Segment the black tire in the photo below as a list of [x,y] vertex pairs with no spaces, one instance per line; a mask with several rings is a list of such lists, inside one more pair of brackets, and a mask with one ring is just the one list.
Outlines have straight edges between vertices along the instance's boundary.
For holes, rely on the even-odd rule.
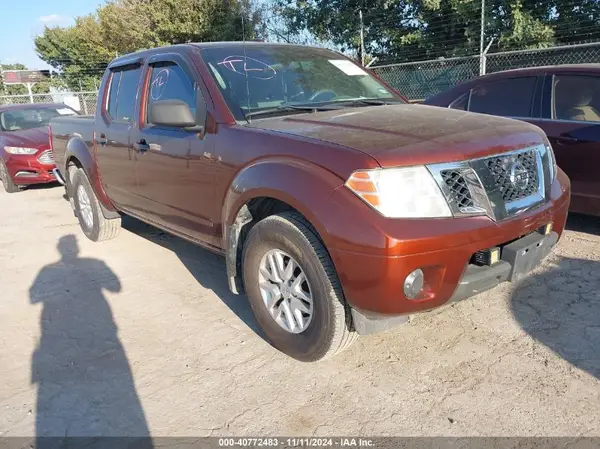
[[67,182],[65,186],[65,191],[68,199],[72,208],[74,215],[77,216],[75,209],[74,196],[73,185],[73,181],[76,173],[79,168],[75,164],[71,163],[68,166],[66,175],[67,179]]
[[20,191],[21,187],[15,184],[9,175],[8,170],[3,160],[0,159],[0,178],[2,182],[4,189],[7,193],[15,193]]
[[[258,323],[273,346],[284,353],[300,361],[313,362],[335,355],[351,345],[358,336],[353,330],[350,309],[345,301],[335,269],[328,253],[311,226],[300,214],[293,212],[285,212],[267,217],[253,226],[244,245],[242,270],[245,290]],[[259,286],[259,266],[264,254],[273,249],[279,249],[290,255],[301,267],[309,281],[313,298],[313,316],[307,328],[302,333],[292,333],[282,328],[272,317],[263,301]]]
[[[121,227],[121,218],[108,219],[104,217],[97,198],[85,173],[82,169],[77,169],[73,176],[71,193],[73,197],[75,209],[75,213],[78,219],[81,228],[85,235],[91,240],[97,242],[111,239],[117,236]],[[82,216],[81,208],[80,187],[85,190],[91,207],[92,219],[92,223],[90,227]]]

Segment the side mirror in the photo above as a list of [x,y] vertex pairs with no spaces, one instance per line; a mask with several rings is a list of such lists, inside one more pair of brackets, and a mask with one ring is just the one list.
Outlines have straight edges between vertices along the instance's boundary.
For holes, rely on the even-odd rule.
[[181,128],[187,128],[196,127],[196,120],[187,103],[180,100],[176,100],[161,100],[153,102],[150,106],[149,117],[150,123],[157,125],[167,126]]

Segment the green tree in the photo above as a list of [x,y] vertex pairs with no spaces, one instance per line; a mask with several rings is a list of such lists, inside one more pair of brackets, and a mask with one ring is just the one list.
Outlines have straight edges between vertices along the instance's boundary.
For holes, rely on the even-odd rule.
[[[359,11],[363,12],[365,43],[367,54],[378,57],[380,62],[387,61],[402,62],[478,54],[480,41],[481,0],[274,0],[286,29],[291,34],[308,30],[318,39],[330,40],[343,49],[357,52],[360,46],[359,35],[360,28]],[[492,52],[519,49],[538,48],[552,45],[579,42],[586,40],[600,40],[600,2],[596,0],[486,0],[485,19],[485,45],[493,38]]]
[[115,56],[153,47],[191,42],[242,40],[243,21],[247,38],[251,39],[264,34],[264,28],[260,11],[250,0],[111,0],[92,14],[77,18],[73,26],[45,28],[44,33],[34,40],[39,57],[60,72],[63,80],[70,89],[95,90],[107,65]]

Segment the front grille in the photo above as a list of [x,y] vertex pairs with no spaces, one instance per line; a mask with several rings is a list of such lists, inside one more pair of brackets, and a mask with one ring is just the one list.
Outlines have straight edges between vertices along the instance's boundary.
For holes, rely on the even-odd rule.
[[505,202],[511,202],[525,198],[535,193],[539,189],[538,180],[538,173],[536,151],[533,150],[510,155],[504,155],[487,159],[486,165],[493,177],[496,186],[500,192]]
[[466,180],[460,170],[443,170],[441,174],[442,179],[448,188],[449,193],[451,197],[450,199],[455,202],[459,210],[465,210],[474,206],[474,202]]
[[48,150],[44,152],[38,157],[38,161],[43,164],[54,164],[54,158],[52,150]]
[[485,214],[496,221],[500,221],[544,202],[546,198],[546,194],[550,173],[548,166],[551,149],[542,144],[525,149],[488,157],[462,161],[427,165],[443,193],[454,216],[469,216]]

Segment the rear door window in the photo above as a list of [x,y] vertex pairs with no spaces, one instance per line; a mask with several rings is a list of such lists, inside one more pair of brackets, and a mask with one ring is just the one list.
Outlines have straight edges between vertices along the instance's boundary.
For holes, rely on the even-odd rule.
[[130,122],[133,120],[138,87],[141,75],[141,66],[113,72],[111,79],[111,83],[110,87],[107,112],[112,120],[120,122]]
[[468,92],[455,99],[449,106],[449,108],[454,109],[466,111],[468,107],[470,92]]
[[510,117],[521,117],[528,118],[532,116],[532,112],[533,100],[535,92],[536,78],[532,76],[507,79],[493,82],[477,87],[471,91],[469,106],[469,110],[473,112]]
[[117,102],[117,98],[119,89],[119,85],[122,72],[112,72],[111,80],[108,103],[108,114],[111,118],[115,118],[116,116]]
[[600,77],[587,76],[581,75],[555,75],[553,85],[553,119],[563,120],[600,123]]

